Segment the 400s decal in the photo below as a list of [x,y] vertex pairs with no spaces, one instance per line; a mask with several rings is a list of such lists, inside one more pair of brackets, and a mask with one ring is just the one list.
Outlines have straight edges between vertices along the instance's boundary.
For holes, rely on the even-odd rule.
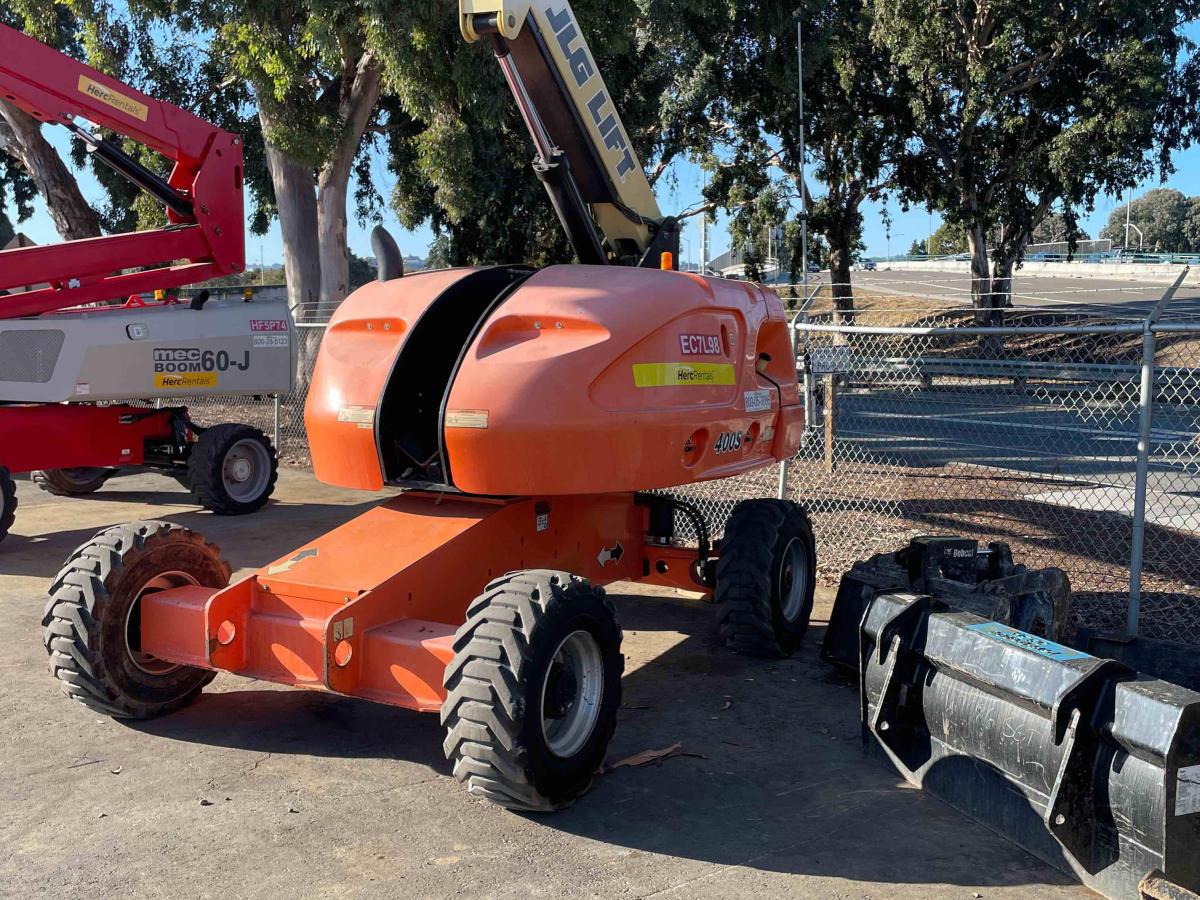
[[251,367],[251,351],[243,351],[240,360],[234,355],[224,350],[217,351],[192,348],[157,348],[153,351],[154,373],[183,373],[222,372],[234,369],[245,371]]
[[741,449],[743,442],[743,436],[741,432],[734,431],[719,434],[714,442],[713,449],[715,454],[722,454],[731,452]]

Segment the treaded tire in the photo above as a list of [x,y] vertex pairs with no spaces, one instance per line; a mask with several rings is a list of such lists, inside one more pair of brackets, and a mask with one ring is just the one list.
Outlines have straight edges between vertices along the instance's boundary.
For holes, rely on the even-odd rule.
[[50,657],[50,672],[61,681],[64,693],[96,711],[118,718],[146,719],[169,713],[191,702],[217,673],[202,668],[168,665],[137,654],[134,605],[149,582],[157,578],[218,588],[228,585],[231,567],[219,557],[219,549],[197,533],[173,524],[150,521],[113,527],[103,531],[75,551],[51,584],[51,595],[43,617],[43,643]]
[[[189,455],[186,485],[194,494],[201,506],[219,515],[243,515],[255,512],[264,506],[274,491],[278,476],[278,461],[276,452],[270,441],[261,430],[244,424],[222,424],[207,429],[201,433],[192,447]],[[232,494],[226,479],[226,462],[230,451],[243,441],[261,448],[262,454],[255,466],[264,466],[260,488],[250,497],[239,497]]]
[[[740,502],[733,510],[727,523],[717,562],[715,598],[720,635],[726,644],[737,653],[763,657],[784,657],[796,652],[807,629],[812,611],[816,569],[815,546],[811,525],[803,508],[794,503],[773,499],[755,499]],[[798,590],[790,617],[786,600],[794,579],[799,578]],[[802,559],[801,571],[797,571],[796,554]]]
[[44,491],[56,496],[78,496],[93,493],[101,487],[117,472],[111,468],[96,467],[65,469],[37,470],[30,473],[30,480]]
[[[454,642],[455,656],[445,672],[446,697],[440,717],[448,732],[443,746],[457,779],[467,785],[469,793],[518,811],[547,812],[568,807],[589,788],[615,729],[624,663],[620,650],[622,636],[612,604],[602,589],[566,572],[530,569],[493,580],[468,609],[466,622],[459,628]],[[562,757],[551,751],[543,725],[543,699],[555,654],[569,637],[582,629],[595,640],[602,666],[598,712],[580,748]]]
[[7,468],[0,466],[0,541],[3,541],[8,534],[15,520],[15,514],[18,504],[16,492],[16,485]]

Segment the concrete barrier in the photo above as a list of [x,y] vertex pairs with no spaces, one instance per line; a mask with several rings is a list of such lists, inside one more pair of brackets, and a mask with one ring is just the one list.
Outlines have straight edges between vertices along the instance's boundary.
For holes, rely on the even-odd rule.
[[[1016,277],[1039,277],[1119,280],[1147,283],[1172,283],[1182,270],[1180,265],[1137,263],[1093,263],[1058,261],[1028,261],[1015,273]],[[903,260],[879,264],[881,268],[900,271],[950,273],[968,275],[970,271],[970,261],[954,260],[938,260],[924,261]],[[1200,285],[1200,268],[1193,268],[1185,283],[1189,285]]]

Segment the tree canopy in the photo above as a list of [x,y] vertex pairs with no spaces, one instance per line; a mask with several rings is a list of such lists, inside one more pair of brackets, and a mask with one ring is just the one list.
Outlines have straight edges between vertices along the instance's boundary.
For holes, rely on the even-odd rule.
[[1129,230],[1128,246],[1150,252],[1200,253],[1200,197],[1188,197],[1178,190],[1161,188],[1151,190],[1127,204],[1122,204],[1113,210],[1100,236],[1113,241],[1114,246],[1126,246],[1126,216],[1134,227]]
[[[895,111],[902,133],[914,136],[896,162],[895,178],[902,200],[939,209],[948,221],[964,226],[972,250],[976,300],[981,306],[1005,300],[1012,271],[1041,221],[1060,203],[1070,218],[1074,210],[1090,208],[1097,195],[1170,170],[1170,153],[1186,141],[1194,127],[1197,63],[1181,26],[1200,12],[1196,0],[1078,0],[1063,4],[1033,4],[1020,0],[985,0],[946,7],[942,0],[870,0],[873,42],[889,62],[888,78],[904,101]],[[986,235],[998,227],[999,237],[989,249]],[[988,249],[994,252],[996,282],[989,264]]]

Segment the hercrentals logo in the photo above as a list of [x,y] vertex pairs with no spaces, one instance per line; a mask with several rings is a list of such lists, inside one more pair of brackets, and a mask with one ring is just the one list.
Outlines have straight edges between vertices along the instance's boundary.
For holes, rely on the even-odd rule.
[[155,387],[162,390],[175,390],[205,388],[212,388],[218,386],[218,376],[216,372],[203,372],[190,374],[156,374],[155,379]]
[[[606,148],[616,156],[615,169],[622,182],[637,164],[624,131],[620,124],[602,79],[598,79],[600,83],[586,104],[590,117]],[[558,9],[547,8],[546,15],[561,51],[570,69],[577,87],[582,91],[597,74],[595,66],[585,43],[578,41],[580,33],[569,6]]]
[[78,90],[83,93],[104,104],[144,122],[148,120],[148,106],[130,97],[124,95],[84,75],[79,75]]
[[699,385],[704,386],[721,386],[736,384],[734,366],[727,364],[695,363],[638,363],[633,365],[633,372],[635,387],[640,388]]

